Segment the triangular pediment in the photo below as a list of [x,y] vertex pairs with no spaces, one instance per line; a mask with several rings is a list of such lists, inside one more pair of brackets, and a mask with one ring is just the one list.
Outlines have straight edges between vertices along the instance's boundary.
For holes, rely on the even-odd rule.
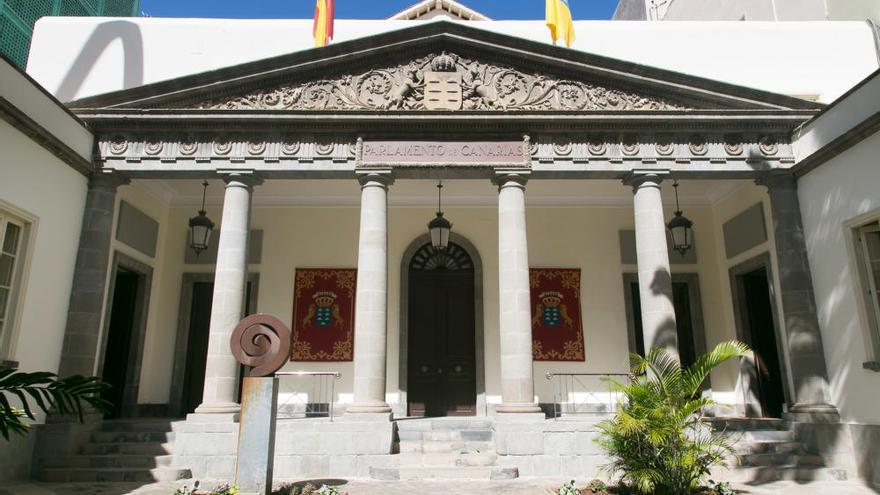
[[457,23],[440,21],[323,47],[76,101],[69,105],[76,109],[153,109],[195,111],[387,112],[391,111],[554,112],[594,112],[732,110],[814,110],[822,107],[812,102],[571,50],[495,33]]

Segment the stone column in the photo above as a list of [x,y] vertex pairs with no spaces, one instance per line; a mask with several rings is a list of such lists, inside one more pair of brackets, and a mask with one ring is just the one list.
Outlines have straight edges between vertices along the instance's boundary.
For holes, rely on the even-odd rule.
[[347,414],[379,413],[386,414],[392,412],[385,400],[386,376],[387,289],[388,274],[387,269],[387,190],[393,179],[389,171],[378,172],[372,171],[358,175],[362,188],[358,253],[354,348],[354,388],[353,403],[347,410]]
[[528,177],[528,171],[512,173],[504,171],[496,176],[495,181],[499,187],[498,208],[499,222],[499,265],[500,347],[502,402],[496,409],[498,413],[536,413],[541,411],[534,401],[530,289],[525,205],[525,187]]
[[59,368],[59,375],[63,377],[75,374],[90,376],[96,374],[96,361],[106,287],[106,282],[109,265],[116,194],[118,186],[128,184],[128,179],[117,175],[96,174],[89,181],[80,239],[75,267],[62,353]]
[[202,403],[195,409],[197,414],[237,414],[241,407],[236,401],[239,377],[239,364],[231,353],[230,340],[232,332],[241,319],[245,298],[248,269],[248,242],[250,226],[250,212],[253,187],[262,183],[261,179],[248,174],[230,174],[223,177],[226,184],[215,273],[211,315],[209,326],[209,341]]
[[664,217],[660,186],[665,172],[635,172],[624,182],[633,187],[636,246],[644,347],[646,353],[655,347],[665,349],[678,357],[678,346],[669,257],[667,244],[666,221]]
[[796,178],[788,172],[782,171],[766,175],[756,182],[768,188],[773,222],[783,319],[787,340],[789,367],[794,384],[792,413],[837,413],[836,407],[831,404],[828,389],[828,377],[821,333],[817,315],[815,299],[797,192]]

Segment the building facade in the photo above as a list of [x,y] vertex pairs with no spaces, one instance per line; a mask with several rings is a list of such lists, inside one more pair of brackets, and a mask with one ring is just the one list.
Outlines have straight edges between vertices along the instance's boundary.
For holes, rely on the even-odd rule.
[[[467,459],[475,476],[541,475],[592,476],[604,459],[593,444],[596,418],[615,406],[600,377],[628,372],[628,354],[661,345],[687,361],[724,340],[740,339],[752,345],[756,356],[718,369],[704,391],[726,406],[710,413],[741,429],[754,427],[745,417],[768,417],[775,437],[798,445],[797,459],[813,461],[808,477],[876,477],[877,401],[864,391],[875,384],[876,299],[855,297],[873,284],[875,216],[870,191],[832,196],[838,180],[870,185],[874,82],[846,91],[878,69],[872,29],[864,23],[797,24],[775,34],[758,34],[742,23],[717,23],[682,32],[652,24],[578,23],[580,44],[570,50],[535,41],[541,22],[338,21],[339,41],[324,48],[293,51],[279,42],[281,32],[308,40],[308,22],[139,20],[133,21],[41,20],[27,72],[61,100],[95,137],[90,167],[70,183],[84,189],[78,203],[59,201],[84,219],[68,274],[65,321],[47,325],[50,335],[35,334],[22,318],[7,335],[15,347],[4,357],[30,369],[28,354],[54,341],[56,362],[32,365],[69,374],[98,374],[115,385],[113,418],[176,417],[174,447],[153,476],[232,477],[240,370],[227,344],[243,313],[273,314],[295,330],[293,359],[284,370],[310,373],[283,379],[275,476],[405,476],[426,461],[428,437],[402,417],[468,415],[451,435],[493,455]],[[49,422],[36,435],[32,470],[50,480],[81,475],[70,461],[93,462],[81,445],[106,433],[112,422],[80,426]],[[449,251],[433,251],[426,225],[435,215],[439,180],[444,181],[442,212],[453,223]],[[665,227],[677,206],[694,222],[693,248],[682,254],[671,249]],[[202,207],[218,227],[207,251],[193,253],[187,221]],[[730,476],[797,475],[762,458],[752,458]],[[783,59],[761,59],[768,43],[789,46],[795,38],[809,45]],[[566,281],[539,291],[541,273],[566,274]],[[696,47],[689,40],[710,28],[718,45]],[[271,40],[244,49],[232,33]],[[731,54],[719,65],[701,55],[723,49]],[[300,418],[332,407],[337,420]],[[320,276],[342,277],[326,287],[314,281]],[[34,297],[19,286],[19,308]],[[834,238],[843,221],[850,243]],[[21,281],[40,276],[21,267]]]
[[870,0],[749,0],[731,2],[727,1],[673,0],[620,0],[613,16],[614,20],[714,21],[726,20],[733,21],[822,21],[869,20],[874,23],[880,22],[880,6]]

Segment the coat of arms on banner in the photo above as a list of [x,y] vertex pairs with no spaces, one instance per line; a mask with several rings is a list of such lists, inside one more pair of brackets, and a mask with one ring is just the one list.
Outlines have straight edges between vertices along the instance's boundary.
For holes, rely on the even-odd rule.
[[530,273],[531,305],[532,311],[533,359],[539,361],[583,361],[585,357],[580,304],[580,269],[561,269],[531,268]]
[[310,268],[296,270],[294,291],[293,342],[292,361],[351,361],[353,357],[353,328],[356,282],[356,269],[339,269]]

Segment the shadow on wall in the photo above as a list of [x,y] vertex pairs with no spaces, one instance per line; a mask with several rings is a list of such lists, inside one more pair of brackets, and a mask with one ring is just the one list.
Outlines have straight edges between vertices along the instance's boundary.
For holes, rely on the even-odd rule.
[[[65,76],[55,92],[57,98],[63,102],[67,102],[75,99],[83,83],[91,72],[99,58],[114,41],[119,40],[123,46],[122,74],[123,88],[129,88],[143,85],[144,63],[144,52],[143,39],[138,25],[132,22],[119,20],[102,23],[97,26],[70,67],[69,71]],[[115,77],[114,73],[101,77]]]

